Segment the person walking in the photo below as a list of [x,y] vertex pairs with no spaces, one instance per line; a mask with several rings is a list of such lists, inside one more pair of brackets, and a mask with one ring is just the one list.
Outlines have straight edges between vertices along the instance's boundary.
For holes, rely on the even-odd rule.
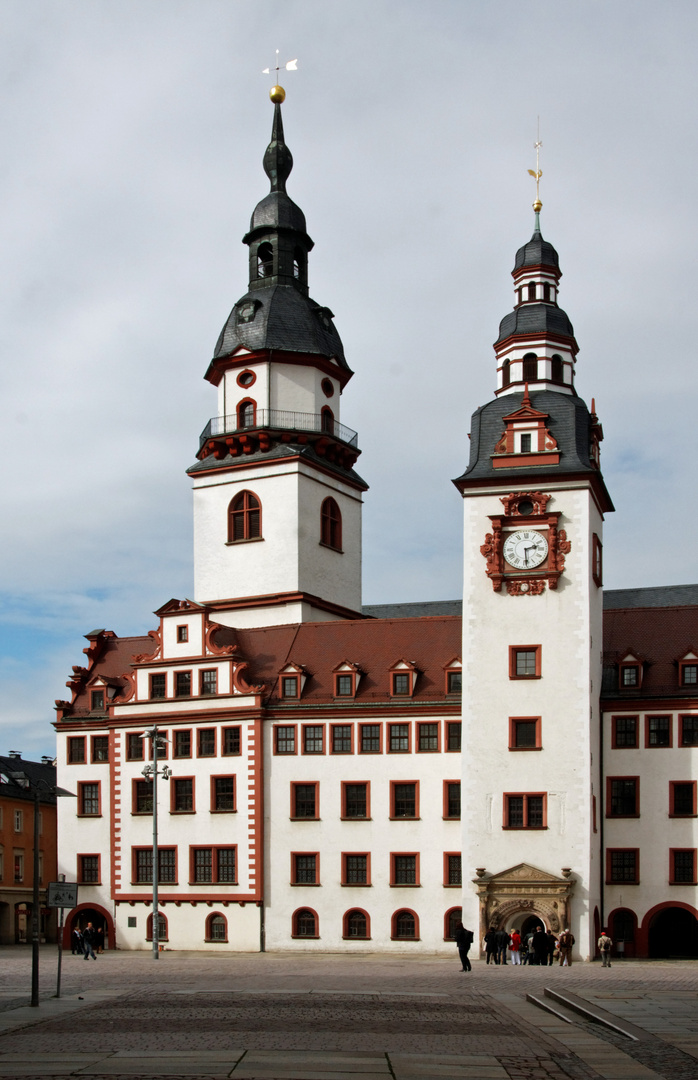
[[534,964],[541,966],[547,966],[547,934],[542,926],[538,926],[533,937]]
[[461,971],[470,972],[472,969],[468,954],[469,950],[474,938],[473,932],[466,929],[461,920],[456,924],[455,939],[459,954],[462,966]]
[[612,940],[608,934],[606,929],[603,929],[597,943],[602,959],[602,966],[610,968],[611,966],[610,954],[612,945]]
[[490,927],[486,933],[484,939],[486,951],[486,964],[494,963],[497,965],[498,961],[496,935],[497,933],[494,927]]
[[496,932],[496,945],[497,955],[496,962],[502,965],[506,965],[507,961],[506,957],[510,939],[507,931],[502,928]]
[[83,933],[84,951],[84,959],[87,960],[91,957],[96,960],[96,955],[94,949],[94,945],[98,943],[98,936],[96,931],[91,922],[88,923]]
[[510,948],[512,965],[517,966],[521,966],[521,957],[520,953],[521,949],[521,938],[518,932],[515,928],[512,928],[510,935]]
[[567,927],[559,937],[560,966],[571,966],[572,962],[572,949],[575,942],[574,936]]
[[83,955],[84,949],[81,930],[80,932],[79,927],[75,927],[72,932],[71,937],[71,950],[73,955]]

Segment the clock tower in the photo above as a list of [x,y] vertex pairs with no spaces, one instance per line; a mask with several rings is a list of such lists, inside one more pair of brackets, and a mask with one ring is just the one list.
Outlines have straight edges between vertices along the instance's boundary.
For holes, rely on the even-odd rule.
[[516,254],[514,270],[515,307],[502,321],[495,346],[497,379],[494,398],[472,416],[469,465],[455,482],[464,501],[462,809],[463,920],[481,939],[489,926],[526,932],[539,923],[556,934],[570,926],[582,956],[592,955],[601,868],[596,806],[600,796],[599,743],[602,636],[602,528],[604,515],[613,509],[599,466],[600,423],[574,390],[577,345],[570,320],[558,304],[560,273],[557,251],[540,234],[540,203],[536,201],[534,235]]

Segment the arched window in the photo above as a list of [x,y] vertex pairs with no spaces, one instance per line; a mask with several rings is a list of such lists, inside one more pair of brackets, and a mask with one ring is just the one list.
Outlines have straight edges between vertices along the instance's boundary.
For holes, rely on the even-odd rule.
[[237,409],[238,419],[238,429],[245,428],[249,428],[254,426],[256,421],[256,404],[252,399],[247,399],[240,402]]
[[344,917],[344,931],[343,935],[345,939],[359,939],[366,940],[370,937],[369,918],[366,912],[360,909],[354,909],[347,912]]
[[523,288],[519,288],[518,290],[517,288],[518,303],[520,306],[523,302]]
[[506,359],[502,366],[502,386],[505,387],[509,386],[511,381],[511,377],[510,360]]
[[221,913],[215,913],[208,916],[206,920],[206,941],[217,942],[227,942],[227,919]]
[[529,283],[527,289],[527,297],[529,301],[536,301],[536,283]]
[[335,500],[330,497],[323,501],[321,509],[321,543],[338,551],[342,551],[342,522],[340,510]]
[[292,936],[300,938],[315,938],[319,936],[318,931],[318,921],[316,913],[309,908],[300,909],[294,913],[292,923]]
[[321,428],[323,432],[334,435],[335,425],[334,415],[332,411],[328,406],[323,406],[321,413]]
[[417,918],[414,912],[407,910],[400,910],[393,915],[392,940],[417,940],[418,936],[418,929]]
[[[160,912],[158,912],[158,941],[168,941],[168,925],[166,917]],[[152,941],[153,937],[153,916],[152,913],[148,915],[146,927],[146,940]]]
[[552,381],[559,384],[563,383],[563,361],[560,355],[554,354],[551,359],[551,377]]
[[236,495],[229,505],[228,514],[228,542],[235,542],[256,539],[261,537],[261,504],[259,500],[252,492],[245,490]]
[[305,278],[306,256],[302,248],[298,247],[294,248],[293,265],[293,275],[295,279],[304,282]]
[[633,911],[626,909],[618,909],[613,913],[612,922],[613,937],[614,941],[633,942],[635,937],[635,917]]
[[450,909],[446,914],[445,921],[445,936],[446,940],[455,940],[455,933],[457,924],[462,920],[462,908],[459,907]]
[[544,283],[543,288],[543,297],[544,301],[549,302],[551,301],[551,287],[549,283]]
[[257,250],[257,274],[258,278],[264,278],[272,276],[273,272],[273,249],[271,243],[263,242]]
[[536,354],[529,353],[524,356],[523,361],[523,382],[529,382],[537,380],[538,374],[538,363]]

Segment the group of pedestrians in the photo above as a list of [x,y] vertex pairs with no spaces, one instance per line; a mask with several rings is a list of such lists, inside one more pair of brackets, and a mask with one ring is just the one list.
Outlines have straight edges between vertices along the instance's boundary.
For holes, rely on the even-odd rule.
[[89,922],[83,931],[77,925],[73,930],[71,936],[71,950],[73,955],[82,955],[86,961],[90,958],[96,959],[96,952],[103,953],[103,929],[96,930],[90,921]]
[[514,927],[510,932],[492,927],[485,933],[484,944],[487,964],[507,965],[507,950],[511,958],[511,965],[551,966],[557,954],[561,966],[572,966],[572,949],[575,942],[574,936],[567,927],[559,936],[547,931],[542,926],[538,926],[523,938]]

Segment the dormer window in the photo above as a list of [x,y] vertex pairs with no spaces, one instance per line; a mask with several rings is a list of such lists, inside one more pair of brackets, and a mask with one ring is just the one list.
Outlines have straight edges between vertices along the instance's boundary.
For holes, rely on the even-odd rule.
[[414,663],[403,660],[399,660],[390,670],[390,693],[392,697],[410,697],[413,695],[418,672]]
[[445,686],[446,694],[450,696],[460,695],[462,692],[462,666],[459,658],[454,658],[445,668]]
[[91,693],[91,711],[96,712],[103,712],[105,707],[105,695],[103,690],[93,690]]
[[281,696],[285,699],[297,699],[299,696],[299,683],[298,676],[292,675],[294,676],[283,676],[281,680]]
[[396,696],[408,696],[410,693],[410,679],[408,674],[398,673],[394,673],[392,677],[392,694]]
[[178,625],[176,629],[177,635],[177,643],[187,643],[189,639],[188,635],[189,633],[189,629],[187,625]]
[[522,453],[528,453],[532,451],[531,443],[532,437],[531,433],[522,433],[520,437],[520,449]]
[[679,661],[679,686],[695,689],[698,688],[698,655],[690,651],[686,656]]
[[338,698],[354,698],[361,674],[360,670],[357,665],[345,661],[333,670],[334,684],[334,696]]
[[620,689],[636,689],[640,687],[642,682],[642,664],[634,655],[628,654],[619,666],[619,681]]
[[259,245],[257,253],[257,274],[258,278],[267,278],[273,276],[273,250],[272,246],[269,242],[265,242]]
[[300,700],[307,677],[303,668],[295,663],[289,663],[279,673],[278,693],[280,698],[285,701]]

